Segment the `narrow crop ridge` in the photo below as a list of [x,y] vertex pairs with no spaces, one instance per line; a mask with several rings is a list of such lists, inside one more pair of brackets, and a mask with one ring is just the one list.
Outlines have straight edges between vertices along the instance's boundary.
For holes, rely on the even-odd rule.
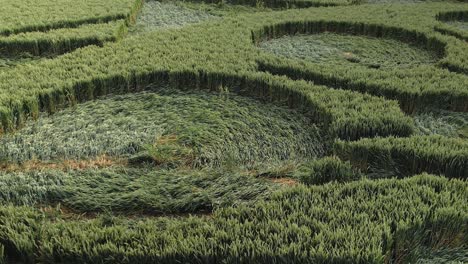
[[364,139],[353,142],[348,142],[338,141],[335,145],[335,153],[339,156],[346,160],[350,160],[354,165],[364,170],[371,169],[383,169],[394,171],[399,176],[410,176],[418,173],[425,172],[458,178],[467,179],[468,175],[468,143],[466,140],[454,138],[448,138],[440,136],[415,136],[407,138],[398,138],[390,137],[386,138]]
[[80,26],[84,24],[103,23],[120,19],[125,19],[132,16],[132,9],[136,6],[141,5],[142,0],[126,0],[108,1],[86,0],[82,1],[60,0],[45,2],[41,5],[37,5],[34,0],[26,0],[19,3],[12,0],[3,0],[0,13],[4,14],[1,19],[0,34],[5,35],[17,34],[18,33],[36,31],[46,31],[59,28],[71,28]]

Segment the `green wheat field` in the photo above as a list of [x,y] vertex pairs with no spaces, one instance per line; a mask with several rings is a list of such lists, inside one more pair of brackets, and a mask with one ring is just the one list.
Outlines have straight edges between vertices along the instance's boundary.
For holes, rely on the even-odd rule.
[[392,264],[415,263],[468,263],[468,1],[462,0],[41,0],[0,0],[0,264],[61,263],[175,263],[223,264],[234,263],[379,263]]

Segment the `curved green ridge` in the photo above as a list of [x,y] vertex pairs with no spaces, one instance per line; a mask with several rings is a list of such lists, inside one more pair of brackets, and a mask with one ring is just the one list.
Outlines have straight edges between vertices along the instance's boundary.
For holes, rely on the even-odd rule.
[[430,110],[423,112],[418,113],[414,116],[415,124],[416,128],[415,133],[421,135],[429,135],[436,134],[445,136],[450,137],[459,137],[464,139],[468,138],[468,113],[461,113],[439,110],[428,109]]
[[[24,1],[19,4],[13,4],[5,0],[5,6],[1,6],[0,13],[5,12],[2,17],[4,29],[0,28],[0,54],[11,59],[21,59],[25,54],[31,56],[53,56],[72,51],[78,48],[90,45],[102,46],[104,42],[121,40],[127,32],[127,27],[133,23],[138,12],[143,4],[143,0],[120,0],[116,2],[97,2],[93,0],[82,1],[56,0],[39,4],[33,4],[28,1]],[[31,5],[35,7],[31,13]]]
[[0,53],[9,57],[13,57],[15,55],[20,56],[24,53],[34,56],[48,56],[61,54],[72,51],[78,48],[92,45],[103,46],[105,42],[111,41],[115,41],[121,38],[121,27],[124,23],[124,20],[117,20],[106,23],[94,24],[87,24],[74,28],[66,28],[51,30],[44,32],[30,32],[22,33],[6,36],[0,36]]
[[[448,56],[447,50],[454,48],[439,37],[432,36],[405,28],[379,24],[366,24],[361,22],[316,20],[314,21],[304,21],[279,23],[268,26],[253,33],[254,42],[258,44],[266,39],[277,38],[285,35],[304,34],[312,34],[326,32],[335,32],[343,34],[360,35],[382,38],[394,39],[412,44],[441,56],[445,53],[445,57],[439,60],[438,66],[422,65],[414,68],[410,71],[403,67],[397,67],[381,70],[374,67],[357,67],[353,65],[329,65],[321,63],[313,63],[302,60],[295,60],[276,57],[269,54],[263,54],[258,60],[260,70],[275,74],[284,75],[294,79],[303,79],[341,89],[355,90],[390,99],[399,100],[401,109],[410,114],[420,108],[431,106],[436,108],[449,109],[456,111],[466,111],[467,107],[468,90],[463,85],[468,80],[465,75],[451,73],[438,67],[454,69],[454,65],[448,65],[444,62]],[[456,47],[466,47],[459,43]]]
[[468,41],[468,35],[466,22],[468,19],[468,11],[462,11],[442,12],[437,15],[437,19],[441,22],[433,28],[440,33],[444,34],[451,35],[465,41]]
[[101,22],[108,22],[112,20],[123,19],[128,17],[131,9],[135,4],[135,0],[120,0],[112,1],[90,0],[77,1],[69,0],[62,0],[44,1],[39,4],[33,0],[25,0],[20,2],[12,0],[2,0],[0,3],[0,34],[7,35],[31,31],[44,31],[52,29],[67,27],[75,27],[83,24]]
[[[371,5],[360,11],[355,7],[339,8],[322,8],[247,15],[237,18],[231,18],[177,30],[146,34],[114,44],[107,45],[103,48],[86,48],[53,60],[26,67],[19,67],[0,73],[0,109],[4,129],[8,129],[19,123],[27,116],[35,116],[39,110],[52,110],[65,101],[81,96],[76,93],[88,93],[89,99],[93,98],[94,92],[85,89],[79,84],[93,82],[99,90],[110,90],[110,84],[102,84],[103,80],[114,78],[130,84],[140,82],[144,85],[144,80],[136,80],[135,76],[154,75],[159,72],[174,72],[174,81],[183,82],[177,75],[189,75],[194,79],[193,83],[205,81],[205,74],[217,75],[217,78],[210,76],[207,81],[213,83],[227,83],[230,75],[248,79],[257,67],[257,59],[262,58],[251,42],[251,31],[261,28],[266,25],[283,21],[298,20],[312,17],[318,21],[339,16],[341,21],[361,21],[365,23],[384,22],[377,20],[378,16],[388,24],[404,27],[436,38],[447,43],[447,57],[442,60],[449,60],[453,54],[458,60],[464,57],[451,51],[452,40],[427,31],[431,28],[430,15],[435,15],[434,8],[449,10],[461,7],[454,4],[424,4],[414,8],[391,7],[392,12],[385,12]],[[376,89],[381,89],[389,83],[396,82],[395,76],[401,76],[395,84],[408,92],[411,99],[414,89],[418,94],[423,88],[433,94],[449,97],[440,101],[447,101],[461,110],[465,109],[466,90],[464,84],[468,78],[463,75],[457,75],[435,67],[421,67],[412,72],[397,70],[382,74],[371,71],[359,73],[349,72],[349,68],[341,69],[329,69],[325,67],[322,74],[341,73],[358,74],[364,76],[382,76]],[[421,26],[405,24],[407,18],[417,16],[421,19]],[[455,81],[446,82],[447,78]]]
[[425,172],[463,179],[468,179],[468,141],[458,138],[450,138],[437,135],[429,136],[414,136],[406,138],[398,138],[390,137],[384,138],[362,139],[358,141],[351,142],[337,141],[335,144],[335,154],[346,160],[350,160],[355,166],[364,170],[382,169],[392,171],[398,177],[410,176],[418,173]]

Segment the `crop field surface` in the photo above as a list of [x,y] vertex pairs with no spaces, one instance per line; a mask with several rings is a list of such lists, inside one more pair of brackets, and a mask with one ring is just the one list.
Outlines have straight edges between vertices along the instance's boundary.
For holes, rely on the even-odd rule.
[[21,33],[0,37],[0,53],[7,57],[13,55],[20,57],[27,55],[32,56],[52,57],[87,45],[95,45],[102,46],[104,42],[117,40],[119,37],[119,28],[124,24],[123,20],[110,21],[112,22],[93,24],[88,24],[80,26],[76,28],[66,28],[50,30],[46,32],[37,31]]
[[468,43],[468,4],[463,1],[378,0],[208,0],[204,1],[108,0],[58,0],[24,1],[0,0],[0,264],[67,263],[369,263],[468,263]]
[[103,21],[119,17],[124,19],[134,2],[133,0],[102,1],[98,0],[85,0],[81,1],[63,0],[52,0],[44,1],[26,0],[22,1],[6,0],[2,0],[0,3],[1,22],[0,33],[8,34],[61,27],[67,25],[69,26],[82,24],[92,20]]
[[182,92],[165,88],[156,93],[146,92],[116,96],[85,103],[58,113],[49,117],[44,116],[32,122],[16,133],[2,137],[0,155],[5,160],[18,163],[34,159],[45,161],[61,159],[86,159],[104,155],[119,157],[127,157],[142,151],[145,145],[157,143],[159,139],[173,138],[180,144],[193,149],[195,155],[193,165],[213,165],[222,163],[226,157],[241,163],[253,163],[263,161],[279,161],[289,159],[305,159],[323,155],[324,147],[319,128],[296,111],[285,109],[234,95],[200,92]]
[[85,213],[102,212],[108,210],[122,213],[133,214],[146,213],[151,214],[196,213],[210,212],[214,208],[245,203],[254,203],[278,188],[275,184],[267,180],[237,173],[232,173],[224,175],[214,171],[194,171],[190,172],[182,170],[178,171],[165,170],[153,171],[149,168],[138,169],[117,167],[110,169],[89,169],[77,172],[65,172],[57,170],[5,173],[1,175],[2,181],[2,203],[8,203],[18,205],[55,205],[60,202],[60,206],[72,210],[76,213]]
[[149,1],[144,4],[137,21],[135,25],[130,32],[135,34],[145,32],[167,28],[179,28],[189,24],[199,23],[203,21],[218,18],[203,11],[190,9],[171,3],[163,3],[155,1]]
[[453,112],[441,110],[433,110],[419,113],[414,116],[418,134],[426,135],[437,134],[449,137],[461,137],[466,139],[468,136],[468,113]]
[[2,70],[8,68],[17,66],[23,64],[27,64],[36,63],[47,58],[36,56],[29,54],[25,53],[27,54],[23,54],[12,56],[0,56],[0,70]]
[[377,38],[340,35],[327,33],[304,36],[295,36],[291,37],[287,36],[261,43],[259,47],[276,55],[305,60],[312,62],[324,64],[359,65],[375,68],[390,68],[399,67],[403,68],[426,64],[431,64],[437,62],[437,56],[428,51],[419,49],[394,40],[385,40]]
[[468,22],[460,21],[454,21],[446,23],[454,27],[464,31],[468,31]]
[[[418,4],[422,3],[439,2],[445,2],[442,0],[366,0],[368,1],[364,1],[364,3],[375,4]],[[453,2],[455,2],[454,0]]]

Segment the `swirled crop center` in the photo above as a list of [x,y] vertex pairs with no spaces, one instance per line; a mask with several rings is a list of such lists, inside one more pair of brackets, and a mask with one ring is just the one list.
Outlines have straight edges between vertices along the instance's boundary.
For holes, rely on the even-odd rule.
[[375,68],[412,67],[425,64],[434,64],[438,59],[437,55],[428,50],[422,49],[412,45],[391,39],[386,39],[364,36],[345,35],[332,33],[321,33],[319,34],[303,35],[285,36],[260,43],[260,48],[265,51],[290,58],[300,59],[316,63],[336,64],[353,66],[358,65]]
[[[114,96],[81,104],[74,108],[70,108],[49,117],[44,116],[35,122],[30,122],[24,129],[13,135],[6,136],[1,139],[0,155],[10,162],[19,163],[34,159],[43,161],[87,159],[103,155],[118,157],[128,157],[144,150],[159,154],[155,158],[161,162],[176,160],[189,163],[196,166],[219,165],[227,161],[248,164],[314,157],[321,154],[322,147],[318,128],[300,113],[270,104],[265,104],[258,101],[235,95],[204,92],[183,92],[169,88],[158,91]],[[164,158],[160,153],[168,154]]]

